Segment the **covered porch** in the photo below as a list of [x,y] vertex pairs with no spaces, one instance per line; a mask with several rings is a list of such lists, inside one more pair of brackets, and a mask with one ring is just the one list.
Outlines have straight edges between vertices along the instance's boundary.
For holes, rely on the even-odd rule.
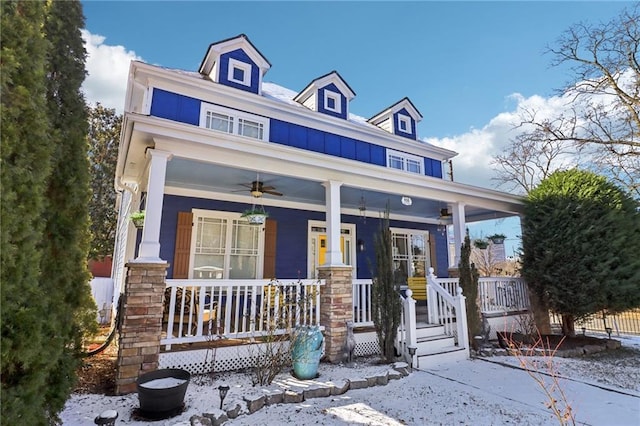
[[[468,222],[518,215],[521,210],[520,198],[499,192],[465,185],[439,178],[279,145],[238,138],[231,143],[198,129],[141,116],[125,116],[123,153],[119,159],[120,217],[114,262],[115,295],[135,291],[149,268],[153,269],[153,321],[159,321],[157,331],[156,356],[176,345],[203,343],[215,335],[244,341],[263,333],[272,301],[264,292],[274,278],[287,287],[317,287],[316,299],[310,311],[288,313],[292,325],[302,321],[321,325],[325,335],[325,353],[332,362],[340,358],[348,319],[361,328],[372,326],[368,296],[374,269],[374,236],[386,211],[395,234],[394,261],[403,269],[404,277],[425,277],[430,267],[440,277],[447,277],[449,268],[457,264]],[[216,250],[202,251],[199,238],[224,221],[217,229],[227,229],[227,249],[219,256]],[[271,214],[265,226],[254,227],[242,220],[241,211],[258,204]],[[433,290],[442,295],[442,308],[457,313],[447,321],[453,324],[463,308],[454,308],[456,293]],[[141,209],[146,210],[143,229],[138,231],[127,219],[129,213]],[[250,235],[251,246],[233,245],[237,235]],[[378,344],[364,340],[360,346],[372,351]],[[147,360],[140,349],[134,357]],[[455,337],[456,330],[443,330]],[[295,290],[293,299],[303,296]]]

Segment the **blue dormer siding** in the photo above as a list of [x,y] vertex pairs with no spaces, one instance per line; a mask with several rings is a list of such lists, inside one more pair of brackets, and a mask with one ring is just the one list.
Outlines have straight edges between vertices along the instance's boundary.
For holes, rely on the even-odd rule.
[[[257,94],[259,91],[259,68],[241,48],[227,53],[220,56],[219,71],[219,83],[225,85],[242,90]],[[228,80],[229,59],[234,59],[245,64],[249,64],[251,68],[250,86],[249,86]],[[242,79],[241,75],[235,72],[235,79]]]
[[[394,114],[393,113],[394,127],[395,131],[394,132],[395,135],[400,136],[414,140],[417,140],[416,123],[407,110],[404,108]],[[410,120],[410,129],[406,131],[401,130],[399,115],[407,116]]]
[[[319,112],[336,117],[344,119],[348,118],[347,117],[347,101],[346,97],[342,94],[335,84],[332,83],[318,90],[317,108]],[[325,108],[325,90],[335,93],[340,95],[340,113]],[[333,109],[337,109],[334,105]]]
[[[269,126],[269,141],[275,143],[338,157],[386,167],[387,163],[387,151],[385,147],[367,142],[271,118]],[[151,106],[151,115],[158,117],[192,125],[199,126],[201,105],[202,101],[194,98],[154,88]],[[429,158],[424,158],[424,165],[425,175],[435,177],[442,178],[441,161]]]
[[153,92],[150,115],[175,121],[181,122],[198,126],[199,122],[201,101],[197,99],[177,94],[160,89],[154,87]]

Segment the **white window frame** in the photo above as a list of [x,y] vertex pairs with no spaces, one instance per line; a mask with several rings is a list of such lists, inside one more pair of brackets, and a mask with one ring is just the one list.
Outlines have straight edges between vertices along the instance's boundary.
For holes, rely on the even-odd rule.
[[[317,267],[322,265],[316,265],[319,252],[319,247],[314,247],[313,243],[319,241],[319,236],[324,234],[328,237],[326,230],[327,225],[325,221],[310,220],[308,221],[307,268],[307,278],[312,279],[317,278]],[[357,278],[357,267],[356,238],[356,224],[342,223],[340,225],[341,230],[340,235],[345,238],[345,247],[348,253],[343,253],[343,257],[350,260],[352,269],[352,276]]]
[[[423,174],[423,161],[422,157],[398,151],[387,149],[387,167],[408,172],[408,173]],[[393,161],[399,161],[401,164],[401,168],[391,166]],[[410,170],[410,165],[416,166],[417,170]]]
[[[248,221],[241,217],[241,213],[196,209],[192,209],[194,225],[192,231],[188,275],[189,279],[198,278],[193,276],[197,240],[196,236],[198,220],[200,218],[222,219],[227,221],[227,233],[225,237],[224,269],[223,274],[223,279],[229,279],[230,263],[232,254],[233,224],[234,221]],[[258,233],[258,239],[257,246],[258,252],[256,258],[256,279],[262,279],[264,267],[264,231]]]
[[[412,134],[412,121],[410,117],[403,114],[399,114],[397,115],[398,123],[398,130],[401,132],[408,134]],[[402,124],[404,124],[406,129],[402,129]]]
[[[241,61],[231,58],[230,58],[228,62],[228,72],[227,77],[228,81],[243,85],[249,87],[251,86],[251,73],[252,69],[251,65]],[[234,72],[235,68],[242,70],[244,75],[242,80],[235,79]]]
[[[421,235],[424,237],[425,245],[425,253],[421,255],[424,259],[425,277],[429,267],[434,267],[431,263],[431,257],[430,234],[428,230],[424,230],[401,228],[395,228],[391,227],[390,229],[392,236],[392,242],[395,235],[399,234],[406,235],[409,242],[410,242],[413,235]],[[407,248],[407,259],[403,259],[396,251],[396,247],[392,247],[392,257],[394,262],[397,260],[406,260],[409,268],[407,272],[409,277],[415,276],[413,268],[412,269],[416,256],[413,254],[410,245]]]
[[[269,133],[269,120],[264,117],[220,106],[202,102],[201,106],[201,110],[199,123],[200,127],[217,132],[226,133],[216,129],[208,128],[206,126],[207,113],[211,112],[211,113],[223,115],[230,117],[233,121],[232,126],[232,131],[228,133],[256,140],[260,140],[267,141]],[[248,122],[257,123],[258,130],[258,137],[247,136],[240,133],[241,124],[241,123]]]
[[[342,98],[341,94],[332,91],[324,88],[324,110],[331,111],[337,113],[342,113],[341,105],[342,107],[342,101],[341,103]],[[334,101],[335,108],[329,108],[329,99],[335,100]]]

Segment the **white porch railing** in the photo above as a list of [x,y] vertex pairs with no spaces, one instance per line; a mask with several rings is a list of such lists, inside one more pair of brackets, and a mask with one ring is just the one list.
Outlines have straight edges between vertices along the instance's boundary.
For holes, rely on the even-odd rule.
[[170,350],[172,344],[204,342],[217,336],[228,338],[242,338],[257,337],[269,334],[284,334],[297,325],[320,325],[320,285],[325,285],[323,280],[301,280],[288,282],[265,280],[197,280],[168,279],[165,295],[165,308],[163,317],[165,334],[160,343]]
[[515,277],[484,277],[479,279],[478,288],[481,312],[484,314],[518,312],[528,310],[530,306],[529,297],[526,284],[523,278]]
[[[465,299],[459,286],[457,278],[450,278],[438,279],[433,273],[433,268],[429,268],[429,274],[427,278],[427,307],[428,323],[443,325],[445,335],[454,337],[456,346],[469,350],[468,333],[466,321],[466,314]],[[403,306],[400,325],[397,338],[397,346],[406,360],[412,359],[408,348],[417,348],[417,339],[416,302],[412,297],[412,290],[406,289],[406,296],[400,296]]]
[[374,326],[372,315],[372,279],[353,279],[353,318],[354,326],[360,327],[367,326]]

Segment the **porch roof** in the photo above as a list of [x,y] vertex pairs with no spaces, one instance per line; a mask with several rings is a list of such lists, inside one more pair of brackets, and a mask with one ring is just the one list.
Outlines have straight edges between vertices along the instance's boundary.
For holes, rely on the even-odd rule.
[[[121,181],[146,185],[146,168],[145,150],[150,147],[172,153],[172,158],[167,165],[165,192],[169,193],[250,203],[255,201],[243,185],[255,181],[258,174],[260,181],[284,194],[281,198],[265,194],[261,200],[262,204],[311,210],[325,210],[325,189],[321,184],[329,180],[342,182],[340,196],[343,213],[359,215],[361,200],[365,199],[366,215],[378,217],[384,211],[388,202],[393,219],[440,224],[440,211],[449,204],[464,203],[466,222],[500,218],[516,215],[522,212],[522,198],[511,194],[359,162],[277,144],[226,134],[223,139],[208,130],[162,119],[135,114],[126,113],[124,130],[129,151],[123,168],[118,170]],[[401,203],[401,196],[411,197],[411,206]]]

